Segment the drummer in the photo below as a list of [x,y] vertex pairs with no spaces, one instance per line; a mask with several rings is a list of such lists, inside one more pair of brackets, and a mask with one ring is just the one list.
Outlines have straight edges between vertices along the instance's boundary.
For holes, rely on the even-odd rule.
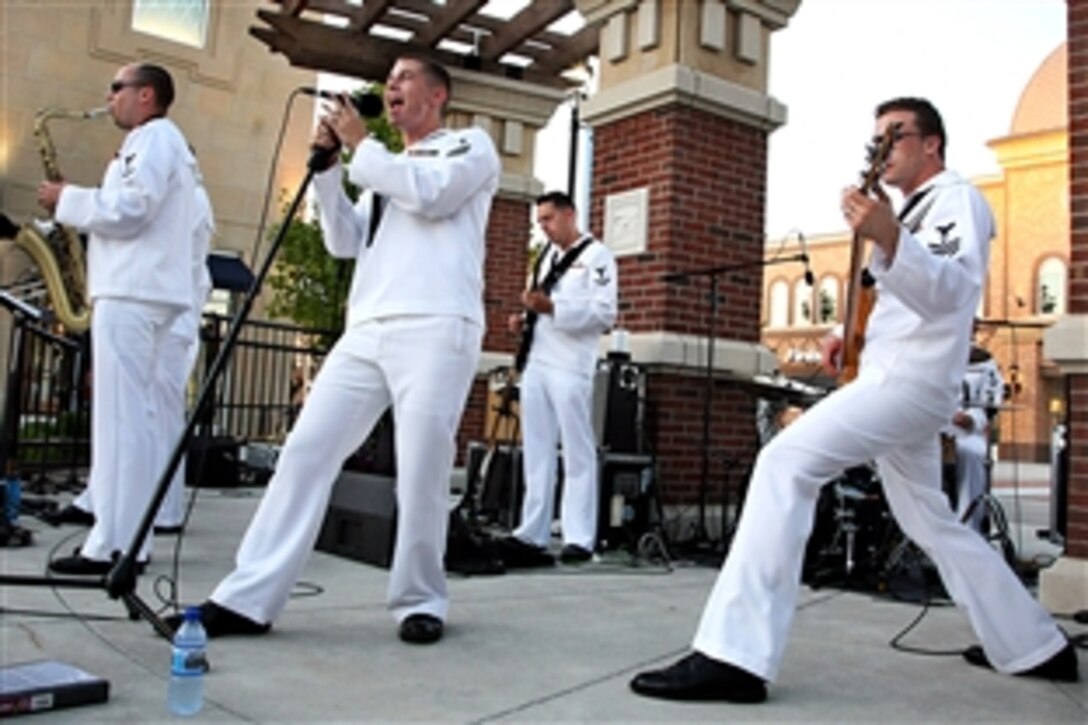
[[988,491],[988,470],[991,421],[1004,398],[1004,383],[998,366],[989,352],[975,344],[971,346],[968,364],[962,384],[960,407],[954,414],[945,433],[952,436],[955,446],[955,483],[953,506],[957,516],[975,530],[981,532],[985,515],[985,506],[979,505],[980,498]]

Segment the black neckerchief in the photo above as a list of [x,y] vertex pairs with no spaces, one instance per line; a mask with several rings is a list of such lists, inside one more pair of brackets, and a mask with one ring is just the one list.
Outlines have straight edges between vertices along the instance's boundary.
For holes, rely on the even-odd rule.
[[[543,280],[538,283],[539,274],[545,255],[541,255],[534,266],[533,275],[533,289],[546,293],[550,292],[558,282],[562,275],[569,269],[584,250],[593,240],[592,236],[586,235],[573,247],[568,250],[559,260],[554,263]],[[515,358],[515,367],[519,372],[523,370],[527,362],[532,342],[535,326],[538,316],[535,311],[527,310],[525,317],[520,345]]]

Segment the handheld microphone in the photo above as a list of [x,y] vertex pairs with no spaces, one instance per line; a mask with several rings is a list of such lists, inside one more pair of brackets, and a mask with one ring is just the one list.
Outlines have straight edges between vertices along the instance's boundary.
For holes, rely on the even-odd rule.
[[380,116],[385,108],[381,96],[373,93],[365,93],[360,95],[340,94],[311,87],[302,87],[298,90],[307,95],[318,97],[327,100],[340,102],[345,95],[363,118],[376,118]]
[[806,243],[803,233],[798,230],[798,242],[801,252],[801,260],[804,265],[804,280],[809,287],[813,287],[815,282],[815,277],[810,267],[810,261]]
[[[350,101],[362,118],[376,118],[380,116],[385,108],[381,97],[372,93],[365,93],[361,95],[344,94]],[[306,167],[316,172],[323,171],[331,166],[332,161],[340,146],[338,142],[334,147],[311,146],[311,154]],[[343,96],[329,91],[322,90],[312,87],[300,87],[298,91],[305,94],[341,103]]]

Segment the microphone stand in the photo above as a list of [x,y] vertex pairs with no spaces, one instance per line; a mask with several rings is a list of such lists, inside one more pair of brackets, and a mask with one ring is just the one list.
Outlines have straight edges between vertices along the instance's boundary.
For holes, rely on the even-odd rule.
[[316,148],[307,165],[307,172],[296,193],[272,244],[240,307],[233,318],[223,343],[206,376],[186,423],[158,480],[155,491],[129,546],[107,574],[100,578],[51,576],[37,577],[0,574],[0,586],[37,586],[85,589],[104,588],[111,598],[123,600],[132,619],[141,617],[151,624],[154,630],[168,641],[172,639],[173,632],[158,615],[136,592],[136,558],[143,543],[153,526],[156,514],[171,485],[175,472],[187,450],[189,440],[200,421],[204,407],[210,403],[217,384],[237,343],[242,327],[247,320],[260,289],[286,236],[290,220],[294,218],[317,169],[321,168],[327,157]]
[[[661,278],[667,283],[687,282],[690,278],[709,277],[710,307],[706,339],[707,349],[704,384],[701,456],[701,475],[698,496],[698,517],[696,535],[696,543],[710,542],[706,526],[706,514],[709,485],[711,414],[714,380],[714,346],[716,334],[716,316],[718,309],[718,281],[722,274],[795,262],[808,263],[808,254],[802,253],[771,259],[722,265],[667,274]],[[725,513],[723,509],[723,531]]]

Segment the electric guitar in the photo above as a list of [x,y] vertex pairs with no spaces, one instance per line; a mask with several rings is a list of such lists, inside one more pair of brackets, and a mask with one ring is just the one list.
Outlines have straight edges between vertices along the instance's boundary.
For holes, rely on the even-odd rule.
[[[852,241],[850,263],[850,279],[847,295],[847,306],[844,319],[844,334],[840,360],[839,385],[845,384],[857,377],[861,350],[864,344],[865,331],[869,316],[875,303],[875,283],[864,268],[864,239],[855,232]],[[887,199],[878,184],[902,124],[897,123],[888,125],[879,141],[867,146],[867,167],[861,174],[860,191],[864,194],[876,194],[882,201]]]

